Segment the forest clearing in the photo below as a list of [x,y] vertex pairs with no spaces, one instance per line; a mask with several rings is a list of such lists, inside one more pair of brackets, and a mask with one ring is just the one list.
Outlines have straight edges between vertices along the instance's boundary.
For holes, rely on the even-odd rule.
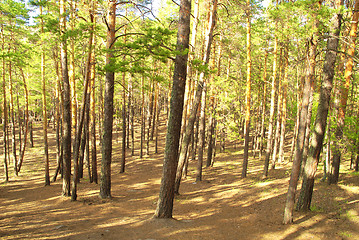
[[[163,136],[160,142],[159,153],[146,156],[142,159],[137,156],[129,157],[126,173],[119,174],[120,167],[119,160],[120,144],[114,144],[113,181],[113,200],[100,200],[98,184],[90,184],[86,173],[79,186],[78,202],[71,202],[69,198],[61,196],[61,180],[44,187],[43,176],[43,166],[41,154],[41,136],[35,135],[35,147],[29,151],[24,164],[23,172],[14,180],[0,185],[0,239],[66,239],[71,240],[84,239],[124,239],[128,240],[151,239],[301,239],[359,239],[359,205],[358,201],[359,191],[359,178],[348,170],[346,163],[338,185],[329,185],[320,181],[321,174],[316,177],[318,181],[314,190],[312,212],[295,212],[294,225],[282,225],[284,203],[288,185],[291,163],[284,164],[269,173],[269,178],[264,180],[260,179],[263,162],[250,161],[248,177],[244,179],[240,178],[243,150],[243,146],[230,144],[225,152],[217,154],[213,167],[204,168],[203,181],[196,183],[194,162],[190,162],[189,174],[182,186],[180,195],[175,197],[174,216],[175,220],[153,218],[158,196],[163,158]],[[54,132],[49,132],[50,147],[54,145]],[[52,161],[50,167],[52,175],[57,164]],[[34,132],[41,133],[38,126]],[[4,175],[1,168],[0,175]]]

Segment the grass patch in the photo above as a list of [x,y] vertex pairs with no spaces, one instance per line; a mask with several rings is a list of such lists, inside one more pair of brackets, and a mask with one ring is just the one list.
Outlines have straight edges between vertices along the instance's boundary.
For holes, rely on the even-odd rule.
[[345,232],[340,232],[339,234],[341,237],[350,238],[352,237],[352,234],[350,232],[344,231]]
[[320,207],[314,204],[312,204],[312,206],[310,208],[312,212],[322,213],[323,211],[324,210]]

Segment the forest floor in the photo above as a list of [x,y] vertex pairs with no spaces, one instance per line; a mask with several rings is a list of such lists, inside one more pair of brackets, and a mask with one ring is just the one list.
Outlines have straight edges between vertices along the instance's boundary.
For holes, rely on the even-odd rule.
[[[162,168],[165,125],[161,125],[162,131],[159,154],[152,153],[140,160],[137,149],[133,158],[128,150],[126,170],[124,174],[119,174],[120,145],[115,134],[112,173],[112,200],[103,200],[99,198],[99,185],[89,183],[87,172],[78,187],[78,201],[72,203],[68,197],[61,197],[62,181],[58,180],[49,186],[44,186],[42,138],[39,124],[35,132],[35,148],[28,148],[23,168],[16,179],[10,167],[10,182],[4,183],[2,167],[0,171],[0,239],[115,239],[131,240],[158,239],[292,239],[359,239],[359,175],[351,173],[347,166],[343,164],[339,185],[329,185],[320,181],[320,173],[315,184],[312,205],[312,212],[294,212],[294,225],[282,225],[283,212],[290,173],[291,163],[282,164],[270,172],[269,178],[265,180],[260,179],[264,162],[250,157],[248,178],[240,179],[243,149],[229,144],[223,153],[218,153],[213,167],[205,168],[203,174],[203,181],[196,183],[194,178],[195,163],[190,161],[189,176],[182,183],[180,190],[181,194],[174,199],[174,220],[161,220],[153,218],[159,191]],[[51,161],[51,174],[53,174],[56,165],[54,131],[49,131]],[[153,144],[150,149],[153,153]],[[100,152],[97,159],[100,161]]]

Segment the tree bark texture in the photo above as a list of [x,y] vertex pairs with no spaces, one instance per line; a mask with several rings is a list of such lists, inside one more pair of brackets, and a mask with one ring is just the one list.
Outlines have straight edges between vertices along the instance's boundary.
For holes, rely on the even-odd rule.
[[313,81],[314,75],[313,75],[315,67],[316,42],[313,37],[309,42],[309,60],[307,74],[305,81],[303,92],[302,103],[302,107],[298,114],[300,114],[299,120],[298,131],[298,135],[296,141],[296,148],[292,168],[287,195],[284,214],[284,224],[288,224],[293,222],[293,213],[294,209],[295,197],[300,171],[300,167],[303,155],[303,151],[305,136],[306,129],[307,125],[306,123],[308,112],[309,101],[311,93],[311,86]]
[[[327,50],[324,62],[323,71],[323,77],[321,86],[319,103],[312,139],[311,146],[309,152],[309,157],[307,160],[304,170],[302,186],[297,208],[301,210],[310,210],[311,201],[313,192],[315,175],[321,152],[326,129],[328,112],[330,104],[332,85],[333,87],[333,82],[337,52],[339,42],[340,28],[341,30],[342,13],[334,14],[334,15],[331,21],[332,25],[330,31],[331,34],[327,43]],[[337,0],[337,8],[340,5]]]
[[338,111],[337,124],[335,132],[335,137],[333,153],[333,159],[328,178],[328,184],[337,184],[339,179],[339,174],[341,155],[341,151],[340,146],[343,138],[343,134],[345,122],[345,117],[349,90],[352,78],[354,61],[353,57],[355,52],[357,33],[358,22],[359,16],[359,1],[356,1],[354,7],[353,14],[351,22],[351,29],[349,35],[349,46],[347,52],[348,57],[344,74],[344,84],[340,84],[339,108]]
[[[71,127],[72,123],[71,122],[71,96],[69,78],[68,71],[67,48],[66,40],[63,38],[60,44],[61,50],[61,63],[63,83],[63,118],[64,122],[63,127],[64,127],[63,146],[63,172],[64,176],[63,179],[63,183],[62,194],[65,196],[70,196],[71,167],[71,131],[72,133]],[[64,15],[66,12],[66,0],[60,0],[60,27],[63,33],[66,31],[66,19]]]
[[[103,133],[102,144],[102,153],[101,170],[100,193],[100,198],[111,198],[111,171],[112,149],[112,142],[113,120],[114,106],[113,108],[114,89],[114,85],[115,73],[107,70],[106,75],[105,83],[104,106]],[[108,3],[109,7],[108,14],[108,18],[107,45],[106,64],[109,65],[113,63],[113,59],[114,55],[112,51],[113,44],[115,40],[116,22],[116,0],[109,0]]]
[[251,104],[251,70],[252,66],[251,53],[251,23],[250,0],[247,0],[246,12],[247,18],[246,17],[247,24],[246,28],[247,32],[247,48],[246,46],[247,54],[247,69],[246,92],[246,104],[245,117],[244,140],[244,155],[242,167],[242,173],[241,175],[243,179],[247,176],[248,160],[249,145],[250,137],[249,139],[250,125],[250,120],[251,116],[250,112]]
[[[160,218],[172,218],[174,194],[174,185],[178,161],[178,152],[181,128],[185,87],[187,72],[187,64],[188,54],[176,55],[173,77],[173,81],[170,106],[170,112],[167,130],[165,151],[164,156],[163,173],[162,175],[161,184],[157,206],[155,213],[155,217]],[[180,4],[179,17],[177,40],[177,50],[184,51],[189,47],[190,24],[191,10],[191,0],[181,0]]]

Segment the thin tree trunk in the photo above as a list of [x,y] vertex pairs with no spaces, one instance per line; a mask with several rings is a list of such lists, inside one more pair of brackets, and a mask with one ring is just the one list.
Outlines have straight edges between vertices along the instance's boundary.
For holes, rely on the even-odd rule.
[[[90,111],[89,110],[88,106],[88,87],[90,82],[91,74],[92,47],[93,39],[92,35],[90,35],[89,40],[88,49],[88,53],[86,65],[86,71],[85,76],[83,93],[82,100],[81,110],[79,122],[77,124],[77,129],[75,133],[74,157],[74,168],[73,179],[72,190],[71,201],[77,201],[77,185],[79,181],[80,176],[79,171],[79,163],[80,149],[82,132],[84,129],[83,128],[86,116],[86,112]],[[86,137],[87,137],[84,133],[85,137],[86,138],[82,140],[87,142]],[[83,143],[86,145],[86,142]]]
[[[275,169],[275,164],[276,166],[278,148],[279,140],[281,132],[280,133],[281,128],[282,110],[282,99],[283,95],[281,94],[284,92],[280,91],[282,87],[282,80],[280,75],[279,79],[278,84],[278,91],[277,116],[275,132],[273,142],[272,156],[271,167],[272,170]],[[280,66],[280,70],[282,67],[283,66]],[[280,52],[282,53],[282,49]]]
[[273,130],[274,119],[275,105],[276,85],[277,71],[278,51],[277,52],[278,44],[278,40],[276,36],[275,41],[273,54],[274,52],[273,71],[272,81],[271,88],[271,95],[270,114],[269,119],[268,134],[266,151],[264,167],[263,178],[266,178],[268,175],[268,171],[271,152],[272,148]]
[[214,101],[215,101],[213,97],[211,97],[211,110],[209,123],[208,134],[208,145],[207,156],[206,167],[210,167],[212,164],[212,160],[214,144],[215,124],[215,114],[216,114],[215,110]]
[[[44,160],[45,170],[45,186],[50,185],[49,163],[48,142],[48,133],[47,114],[46,93],[46,89],[45,68],[45,53],[44,46],[42,46],[41,55],[41,70],[42,90],[42,102],[43,122],[43,130],[44,156],[45,162]],[[43,18],[41,18],[41,32],[43,35],[44,31],[43,27],[44,25]],[[40,6],[40,16],[43,13],[42,6]]]
[[[3,94],[3,133],[4,161],[4,168],[5,182],[9,182],[8,167],[8,162],[7,153],[8,155],[7,148],[7,127],[8,121],[7,104],[6,77],[6,73],[5,69],[6,69],[5,57],[2,57],[2,70],[3,68],[2,74],[3,82],[2,86]],[[3,41],[2,42],[2,50],[4,53],[5,42],[3,26],[3,23],[1,26],[1,33]]]
[[144,77],[143,75],[141,82],[141,122],[140,145],[140,158],[144,157],[143,156],[143,149],[145,134],[145,109],[144,104],[145,106],[144,83]]
[[[199,125],[198,151],[197,164],[196,181],[202,181],[202,173],[203,157],[205,145],[205,131],[206,127],[205,125],[206,121],[205,116],[206,104],[206,100],[207,84],[205,80],[204,72],[200,72],[199,83],[204,85],[203,86],[201,100],[200,110]],[[211,47],[213,40],[213,32],[216,25],[217,15],[217,10],[218,2],[219,1],[215,0],[210,3],[208,15],[207,20],[207,29],[205,35],[204,45],[204,49],[205,53],[204,54],[203,59],[204,64],[208,64],[210,59]]]
[[244,139],[244,153],[241,178],[245,178],[247,176],[248,160],[249,154],[249,145],[250,137],[249,139],[250,125],[250,121],[251,115],[250,111],[251,105],[251,68],[252,64],[251,55],[251,12],[250,8],[251,8],[250,0],[247,0],[246,7],[246,21],[247,27],[246,25],[247,35],[247,48],[246,46],[247,54],[247,69],[246,92],[246,105],[245,116]]
[[205,81],[204,84],[202,91],[202,95],[200,108],[199,127],[198,149],[197,165],[196,178],[196,182],[201,181],[202,181],[202,171],[203,159],[205,144],[205,139],[206,119],[205,113],[206,105],[206,97],[207,87]]
[[23,80],[24,87],[25,103],[25,125],[24,138],[21,151],[20,151],[21,153],[19,157],[18,166],[18,172],[20,172],[22,165],[25,153],[27,142],[27,138],[29,127],[29,113],[28,109],[29,105],[29,95],[27,87],[26,79],[24,74],[22,68],[20,68],[21,75]]
[[126,83],[126,73],[124,72],[122,76],[122,85],[123,89],[122,94],[122,148],[121,152],[120,173],[124,173],[125,172],[126,156],[126,143],[127,117],[127,113],[126,108],[127,110],[126,101],[126,92],[127,88]]
[[259,159],[262,159],[262,155],[264,142],[265,134],[265,124],[266,108],[266,104],[267,86],[267,82],[266,84],[267,78],[267,65],[268,53],[266,50],[265,55],[265,57],[263,75],[263,91],[262,102],[261,125],[260,134],[259,153]]
[[15,127],[16,129],[15,122],[14,105],[13,96],[13,92],[12,73],[12,64],[13,63],[9,62],[9,72],[8,70],[9,76],[9,84],[10,104],[10,113],[11,125],[10,123],[12,140],[11,142],[12,150],[12,158],[14,166],[14,171],[16,176],[18,175],[17,160],[16,141],[16,136]]
[[186,163],[186,158],[188,151],[188,147],[191,140],[193,134],[193,130],[196,118],[197,112],[195,109],[198,109],[200,103],[202,92],[202,86],[198,85],[195,98],[194,100],[193,107],[191,112],[187,123],[186,128],[182,142],[182,146],[180,150],[178,166],[176,174],[174,190],[175,194],[179,194],[179,189],[183,173],[184,167]]
[[[90,180],[90,181],[95,183],[98,184],[97,158],[97,152],[96,143],[97,139],[96,134],[96,98],[95,92],[96,94],[95,77],[96,62],[95,59],[95,51],[93,48],[92,52],[93,51],[91,63],[91,87],[92,85],[90,97],[91,96],[90,102],[91,114],[91,162],[92,170],[91,175],[89,172]],[[91,19],[91,22],[96,23],[95,14],[94,15],[95,9],[95,1],[93,1],[92,10],[90,15]],[[93,42],[94,46],[96,45],[95,36],[94,34],[93,37]],[[94,25],[93,28],[94,30]]]
[[288,46],[286,46],[285,51],[284,74],[284,78],[281,91],[282,91],[282,99],[281,126],[280,142],[279,149],[278,158],[278,162],[281,163],[284,161],[284,155],[285,135],[286,130],[287,104],[287,97],[288,77],[288,50],[289,52]]
[[56,136],[57,158],[57,167],[54,175],[52,181],[55,182],[57,178],[58,173],[61,172],[62,175],[63,157],[63,153],[62,142],[63,144],[62,135],[62,124],[61,117],[60,117],[62,113],[60,105],[64,104],[63,103],[61,96],[62,96],[61,91],[61,86],[59,68],[57,52],[53,52],[54,65],[56,73],[56,79],[55,100],[55,110],[56,132]]

